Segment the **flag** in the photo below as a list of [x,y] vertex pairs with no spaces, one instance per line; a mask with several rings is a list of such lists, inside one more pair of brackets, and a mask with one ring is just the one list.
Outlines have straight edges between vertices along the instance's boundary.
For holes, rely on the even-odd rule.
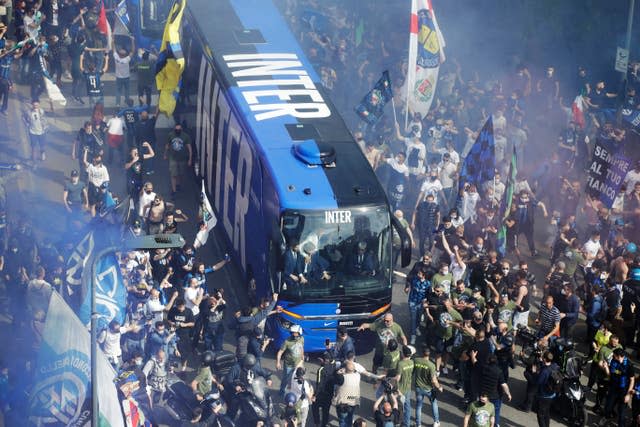
[[122,0],[118,4],[115,9],[115,14],[116,18],[114,30],[114,34],[130,35],[129,24],[130,20],[127,9],[126,0]]
[[172,7],[168,16],[161,44],[160,52],[156,64],[156,86],[160,93],[159,102],[159,110],[167,115],[171,115],[174,111],[181,84],[181,76],[184,69],[184,65],[185,61],[183,55],[180,42],[180,26],[183,13],[186,6],[186,0],[176,0]]
[[202,183],[200,199],[200,204],[198,210],[198,215],[201,220],[207,227],[198,231],[195,239],[194,246],[196,249],[205,245],[208,239],[209,232],[217,225],[217,220],[207,196],[205,186],[204,179]]
[[506,237],[507,229],[505,223],[506,218],[509,216],[514,195],[517,171],[517,159],[515,147],[514,147],[511,158],[507,180],[505,184],[505,192],[500,204],[500,207],[498,217],[500,220],[500,226],[496,238],[496,244],[497,250],[502,257],[504,257],[506,253]]
[[407,111],[418,112],[424,117],[428,112],[434,97],[440,64],[445,61],[444,50],[445,42],[438,25],[434,11],[430,0],[412,0],[410,27],[410,36],[407,81]]
[[580,94],[574,100],[572,104],[572,119],[579,127],[579,128],[583,129],[585,125],[584,113],[585,107],[584,97]]
[[103,0],[101,0],[99,14],[97,22],[97,28],[102,34],[107,35],[108,29],[108,23],[106,15],[106,13]]
[[356,113],[365,121],[370,124],[374,124],[384,113],[384,107],[393,97],[392,88],[388,71],[384,71],[381,78],[377,82],[372,90],[367,93],[360,103],[355,108]]
[[[91,318],[91,286],[95,286],[96,304],[99,325],[104,326],[114,319],[123,322],[125,317],[126,297],[126,288],[120,271],[119,264],[114,252],[104,253],[104,249],[111,245],[115,236],[110,236],[111,228],[102,226],[100,227],[91,227],[87,233],[79,242],[67,260],[66,267],[65,285],[63,289],[63,294],[67,302],[76,313],[83,324],[89,325]],[[90,270],[95,266],[93,278]]]
[[44,80],[47,93],[48,96],[51,101],[56,102],[63,106],[66,106],[67,102],[59,87],[49,78],[45,76]]
[[[57,292],[52,292],[49,300],[45,323],[42,333],[42,343],[38,352],[33,391],[30,398],[29,420],[33,425],[50,426],[90,426],[92,410],[91,379],[91,355],[90,334]],[[99,348],[96,356],[97,372],[100,426],[124,427],[124,420],[120,409],[117,391],[113,380],[117,375]]]
[[482,184],[493,179],[495,171],[495,143],[494,139],[492,118],[490,115],[464,161],[460,172],[459,183],[459,188],[462,189],[465,184],[475,184],[478,189]]
[[358,24],[355,29],[355,46],[358,47],[362,43],[364,35],[365,30],[364,19],[361,18]]

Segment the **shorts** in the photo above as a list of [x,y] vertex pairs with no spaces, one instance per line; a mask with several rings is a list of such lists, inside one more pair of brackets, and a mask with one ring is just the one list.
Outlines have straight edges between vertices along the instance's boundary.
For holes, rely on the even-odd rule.
[[45,134],[38,135],[30,133],[29,132],[30,141],[32,148],[37,149],[41,151],[44,151],[46,141]]
[[96,205],[100,200],[100,189],[94,185],[90,183],[89,182],[88,189],[88,201],[90,206]]
[[122,135],[107,134],[107,142],[108,146],[112,148],[116,148],[120,147],[120,146],[124,140],[124,136]]
[[514,312],[512,321],[513,329],[517,330],[519,325],[521,325],[525,327],[528,327],[529,315],[529,310],[525,311],[527,312]]
[[446,353],[448,347],[452,347],[453,345],[454,339],[453,337],[447,340],[445,340],[439,337],[434,337],[433,344],[434,349],[436,354],[440,354],[441,355]]
[[169,166],[170,176],[172,177],[176,177],[183,176],[185,173],[187,169],[187,161],[183,161],[169,160]]

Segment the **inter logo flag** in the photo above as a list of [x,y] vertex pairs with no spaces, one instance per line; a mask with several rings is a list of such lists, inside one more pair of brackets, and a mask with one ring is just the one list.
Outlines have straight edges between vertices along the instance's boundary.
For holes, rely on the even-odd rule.
[[160,93],[159,102],[159,110],[169,116],[173,113],[180,88],[181,78],[185,63],[180,41],[180,27],[181,21],[186,5],[186,0],[176,0],[169,13],[165,27],[158,59],[156,65],[156,84],[157,88]]
[[[90,334],[57,292],[53,291],[50,296],[44,327],[42,331],[42,340],[36,362],[34,384],[30,397],[29,422],[24,418],[24,425],[32,425],[56,427],[69,426],[91,426],[92,404]],[[120,408],[117,391],[113,382],[116,374],[102,351],[98,349],[96,356],[97,360],[97,371],[99,410],[99,426],[126,427]]]
[[115,22],[114,32],[115,34],[130,35],[130,32],[128,27],[130,20],[126,3],[126,0],[121,0],[119,4],[116,7],[114,13],[117,18]]
[[465,184],[475,184],[478,188],[485,182],[490,181],[494,178],[495,168],[495,144],[493,128],[492,117],[490,116],[481,131],[464,162],[460,173],[459,184],[461,190]]
[[356,113],[365,121],[370,124],[374,124],[383,115],[385,106],[393,97],[392,89],[388,70],[384,71],[381,77],[370,92],[366,95],[355,109]]

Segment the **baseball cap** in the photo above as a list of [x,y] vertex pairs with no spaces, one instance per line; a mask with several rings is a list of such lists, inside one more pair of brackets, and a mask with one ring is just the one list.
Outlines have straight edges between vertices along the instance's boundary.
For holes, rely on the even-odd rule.
[[[79,172],[78,171],[74,169],[75,170],[72,170],[70,175],[71,177],[75,177],[79,176]],[[2,28],[1,24],[0,27],[1,28]]]

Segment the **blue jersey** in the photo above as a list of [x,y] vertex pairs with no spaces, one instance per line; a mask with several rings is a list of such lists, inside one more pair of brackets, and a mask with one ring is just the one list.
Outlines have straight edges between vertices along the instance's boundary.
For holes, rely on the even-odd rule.
[[14,54],[12,53],[0,58],[0,78],[8,80],[10,80],[11,70],[11,65],[14,60]]
[[86,82],[87,90],[87,94],[90,96],[102,96],[102,90],[101,77],[102,73],[98,71],[90,72],[86,70],[83,74]]

